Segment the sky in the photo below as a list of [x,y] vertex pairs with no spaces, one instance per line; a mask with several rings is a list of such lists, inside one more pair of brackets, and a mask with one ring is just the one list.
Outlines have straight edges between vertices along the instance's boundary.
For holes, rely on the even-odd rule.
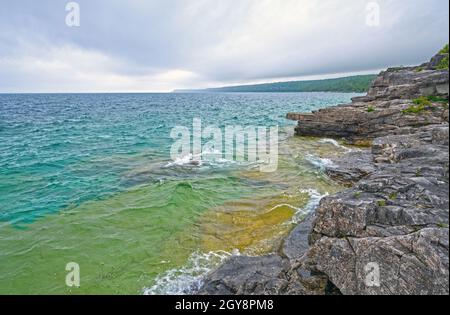
[[245,0],[78,0],[79,16],[69,0],[0,0],[0,93],[19,92],[165,92],[177,89],[206,88],[240,84],[337,77],[352,74],[375,73],[390,66],[419,64],[430,59],[449,39],[449,2],[443,0]]

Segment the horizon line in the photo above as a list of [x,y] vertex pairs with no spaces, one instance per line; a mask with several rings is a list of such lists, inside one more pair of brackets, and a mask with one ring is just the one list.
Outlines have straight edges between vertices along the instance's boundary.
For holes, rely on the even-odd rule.
[[[338,75],[334,77],[325,77],[328,75],[324,75],[322,78],[312,79],[297,79],[293,78],[290,80],[286,78],[286,80],[269,81],[257,83],[236,84],[224,85],[216,87],[182,88],[178,88],[162,91],[86,91],[60,92],[30,91],[6,91],[4,92],[0,91],[0,95],[11,94],[173,94],[183,94],[183,90],[185,94],[199,94],[198,90],[207,93],[219,93],[211,91],[212,90],[224,88],[239,87],[282,83],[315,81],[339,79],[351,77],[370,75],[377,75],[377,73],[366,73],[354,72],[354,74],[348,73],[342,73],[342,77]],[[222,92],[225,93],[314,93],[312,92]],[[341,93],[355,93],[353,92],[338,92]],[[329,91],[315,91],[318,92],[331,92]],[[196,92],[188,92],[190,91],[198,91]]]

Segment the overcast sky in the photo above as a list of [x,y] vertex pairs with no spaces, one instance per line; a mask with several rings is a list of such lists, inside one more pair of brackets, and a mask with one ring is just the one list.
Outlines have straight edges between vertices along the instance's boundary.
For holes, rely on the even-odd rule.
[[[448,0],[382,0],[376,1],[354,0],[114,0],[77,0],[80,7],[80,27],[66,26],[66,0],[0,0],[0,92],[135,92],[168,91],[179,88],[196,88],[306,78],[335,77],[350,73],[376,72],[389,66],[418,64],[428,59],[448,41]],[[371,2],[379,3],[379,26],[374,26],[374,6],[366,6]]]

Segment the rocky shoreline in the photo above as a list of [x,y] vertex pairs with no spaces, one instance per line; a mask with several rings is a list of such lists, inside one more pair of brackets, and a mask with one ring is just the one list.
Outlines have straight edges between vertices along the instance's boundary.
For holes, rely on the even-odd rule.
[[350,144],[368,146],[368,150],[350,152],[325,170],[331,178],[347,185],[348,189],[323,199],[317,209],[291,232],[277,253],[262,257],[235,256],[230,258],[219,268],[207,276],[198,294],[288,294],[311,295],[342,294],[449,294],[449,130],[448,119],[449,70],[438,70],[437,65],[449,54],[441,53],[419,67],[393,68],[383,72],[375,79],[366,96],[353,99],[352,103],[329,108],[310,113],[289,113],[286,118],[298,121],[296,135],[342,138]]

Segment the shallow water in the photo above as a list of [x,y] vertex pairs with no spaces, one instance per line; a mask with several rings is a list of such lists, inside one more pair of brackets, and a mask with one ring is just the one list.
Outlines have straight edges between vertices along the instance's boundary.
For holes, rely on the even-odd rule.
[[[0,95],[0,293],[132,294],[186,293],[198,284],[202,275],[230,254],[242,253],[256,255],[272,252],[297,221],[310,211],[322,196],[341,189],[323,175],[321,163],[331,156],[344,153],[347,149],[332,141],[292,137],[293,123],[284,119],[285,113],[291,111],[307,111],[349,101],[353,94],[319,93],[281,94],[116,94],[22,95]],[[227,161],[212,164],[194,165],[170,162],[170,129],[177,125],[191,127],[193,118],[201,118],[205,124],[234,125],[280,126],[279,165],[276,173],[261,173],[250,164]],[[73,261],[80,265],[81,288],[70,288],[65,285],[66,264]]]

